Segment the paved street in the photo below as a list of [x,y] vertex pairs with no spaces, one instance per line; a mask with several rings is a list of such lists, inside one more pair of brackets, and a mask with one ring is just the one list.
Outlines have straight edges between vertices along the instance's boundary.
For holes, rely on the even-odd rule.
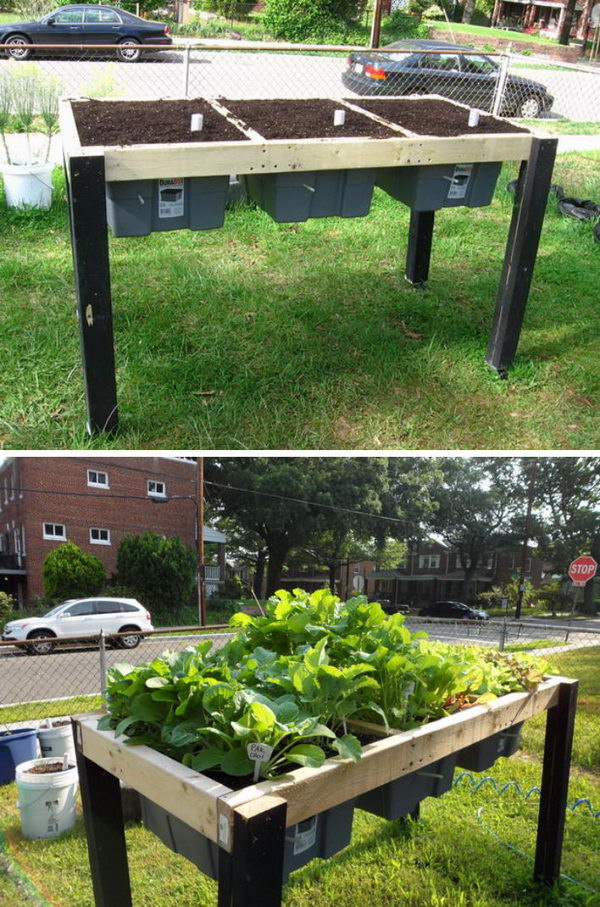
[[[99,649],[90,646],[85,648],[59,649],[47,656],[29,656],[11,647],[0,649],[0,705],[94,694],[100,691]],[[576,621],[571,628],[563,624],[555,627],[525,620],[520,627],[508,625],[505,644],[543,639],[556,639],[556,644],[544,649],[535,650],[533,654],[545,654],[557,648],[561,651],[600,644],[600,633],[594,634],[590,630],[597,629],[593,622]],[[488,621],[475,624],[458,621],[433,621],[415,616],[407,618],[407,625],[412,632],[425,631],[433,638],[443,641],[498,646],[502,631],[502,622]],[[230,637],[225,632],[207,636],[176,636],[147,638],[134,650],[107,649],[107,667],[119,662],[139,663],[152,660],[168,649],[181,650],[203,639],[211,638],[215,646],[221,646]]]
[[[244,98],[345,96],[349,93],[341,84],[341,75],[345,67],[344,55],[334,56],[267,52],[194,50],[190,54],[188,82],[188,96],[200,95]],[[177,50],[155,55],[154,59],[135,64],[122,63],[112,59],[80,61],[64,59],[35,60],[36,65],[59,80],[63,92],[68,96],[127,97],[141,99],[184,96],[186,85],[184,51]],[[543,83],[555,98],[552,115],[584,121],[600,122],[600,73],[567,69],[560,70],[519,68],[513,74]]]
[[[73,697],[100,692],[100,668],[98,647],[59,649],[47,656],[30,656],[11,647],[0,649],[0,705],[16,704],[23,702]],[[167,649],[181,650],[209,637],[205,635],[199,637],[183,636],[147,638],[134,650],[107,649],[107,667],[119,662],[135,664],[152,660]],[[221,646],[228,637],[221,633],[212,637],[216,646]]]

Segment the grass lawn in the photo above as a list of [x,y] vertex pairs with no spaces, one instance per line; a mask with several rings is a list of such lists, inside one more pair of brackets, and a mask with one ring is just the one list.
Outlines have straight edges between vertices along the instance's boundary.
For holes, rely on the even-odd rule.
[[[523,41],[535,44],[540,44],[558,46],[557,41],[539,36],[522,33],[506,31],[502,29],[491,28],[483,26],[451,22],[451,27],[452,31],[458,34],[470,35],[475,35],[489,38],[489,43],[491,44],[500,39],[509,40],[514,42],[519,41]],[[439,31],[444,30],[450,34],[450,31],[443,21],[424,20],[424,24],[432,27]]]
[[[196,233],[186,231],[110,241],[121,430],[115,438],[87,438],[68,226],[61,175],[57,173],[56,199],[52,211],[26,214],[3,211],[0,221],[0,286],[0,362],[5,379],[0,386],[0,447],[17,449],[143,448],[593,448],[598,446],[597,397],[599,383],[593,326],[598,316],[598,295],[592,275],[598,271],[598,246],[593,242],[591,226],[560,217],[551,199],[516,363],[507,381],[499,380],[484,362],[512,203],[505,187],[516,167],[506,166],[490,209],[451,209],[438,213],[428,290],[412,290],[402,278],[409,210],[378,191],[369,218],[312,220],[304,224],[278,225],[262,212],[245,207],[229,212],[223,229]],[[600,174],[594,153],[560,156],[554,178],[569,194],[600,199]]]

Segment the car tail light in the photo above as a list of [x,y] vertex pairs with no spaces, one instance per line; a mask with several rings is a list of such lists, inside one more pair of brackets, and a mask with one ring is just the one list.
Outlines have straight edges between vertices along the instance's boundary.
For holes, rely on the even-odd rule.
[[146,609],[146,618],[149,620],[147,621],[151,621],[151,615]]
[[167,35],[169,34],[169,27],[170,26],[166,25],[164,27],[164,34]]
[[367,64],[364,69],[364,74],[368,77],[374,79],[381,80],[385,80],[387,77],[387,73],[377,65]]
[[347,66],[350,66],[352,62],[352,59],[350,55],[348,57],[347,55],[345,62]]

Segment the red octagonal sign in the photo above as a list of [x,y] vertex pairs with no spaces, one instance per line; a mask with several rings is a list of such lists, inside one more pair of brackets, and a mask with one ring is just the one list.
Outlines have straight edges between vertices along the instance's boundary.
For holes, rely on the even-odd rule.
[[568,574],[572,581],[574,586],[583,586],[591,579],[595,576],[597,569],[597,563],[592,556],[580,556],[571,563],[568,570]]

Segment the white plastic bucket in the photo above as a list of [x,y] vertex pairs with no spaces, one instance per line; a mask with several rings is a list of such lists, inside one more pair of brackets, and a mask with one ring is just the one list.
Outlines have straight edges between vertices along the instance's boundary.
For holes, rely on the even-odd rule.
[[76,816],[75,809],[78,780],[77,768],[73,766],[64,771],[41,774],[35,774],[27,771],[34,766],[57,762],[56,759],[41,758],[22,763],[16,767],[16,782],[18,793],[18,805],[21,815],[21,827],[23,836],[29,838],[45,838],[54,837],[73,827]]
[[71,723],[69,720],[66,725],[48,727],[42,726],[38,727],[37,733],[42,757],[62,758],[65,754],[68,755],[70,763],[75,763],[76,758]]
[[53,163],[28,165],[14,164],[2,164],[1,171],[3,177],[7,204],[9,207],[22,208],[33,208],[50,209],[52,201],[52,179]]

